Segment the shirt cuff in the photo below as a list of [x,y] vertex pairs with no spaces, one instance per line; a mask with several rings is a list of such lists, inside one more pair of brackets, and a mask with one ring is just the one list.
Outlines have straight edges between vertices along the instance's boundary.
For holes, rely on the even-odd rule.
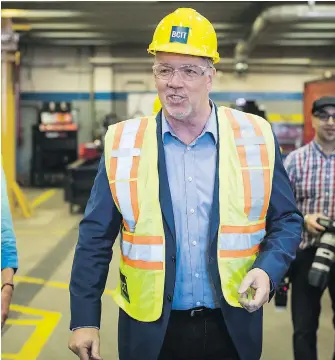
[[97,327],[93,326],[84,326],[80,327],[76,327],[70,330],[73,331],[74,331],[78,329],[85,328],[93,328],[99,330],[101,330]]

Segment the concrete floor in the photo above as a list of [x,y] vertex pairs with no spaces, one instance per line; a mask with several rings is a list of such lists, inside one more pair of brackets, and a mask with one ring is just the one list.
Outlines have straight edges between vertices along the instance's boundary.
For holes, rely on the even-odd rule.
[[[67,348],[67,344],[70,333],[68,329],[70,318],[68,285],[74,250],[77,239],[78,224],[82,215],[70,215],[68,205],[64,203],[62,190],[56,190],[55,195],[37,207],[33,217],[29,219],[15,218],[14,222],[20,261],[20,267],[16,277],[16,288],[9,320],[3,332],[2,339],[2,359],[31,360],[68,360],[75,358]],[[265,305],[264,328],[264,343],[262,360],[293,360],[291,343],[292,333],[292,328],[290,320],[290,311],[276,312],[273,303]],[[103,298],[103,311],[101,333],[101,354],[104,360],[117,360],[117,310],[110,295],[105,294]],[[334,333],[331,322],[332,314],[329,296],[327,292],[322,301],[322,312],[318,337],[319,345],[319,360],[331,360],[334,343]],[[115,286],[118,262],[118,253],[112,261],[107,289],[111,289]],[[24,190],[30,200],[41,191],[31,190]]]

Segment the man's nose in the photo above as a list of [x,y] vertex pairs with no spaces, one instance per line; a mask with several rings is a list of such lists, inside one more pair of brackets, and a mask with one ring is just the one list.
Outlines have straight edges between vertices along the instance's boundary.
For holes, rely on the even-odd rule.
[[168,86],[171,87],[175,88],[179,88],[183,86],[183,82],[180,74],[179,71],[174,71],[171,76],[168,82]]
[[335,114],[334,114],[330,116],[329,116],[328,120],[328,124],[332,125],[335,124]]

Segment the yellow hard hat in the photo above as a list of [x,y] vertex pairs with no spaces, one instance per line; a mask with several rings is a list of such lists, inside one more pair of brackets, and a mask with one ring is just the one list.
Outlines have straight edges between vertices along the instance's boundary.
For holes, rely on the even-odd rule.
[[153,114],[157,114],[161,109],[162,107],[159,97],[157,96],[154,101],[153,108]]
[[214,64],[220,61],[220,57],[217,51],[217,39],[215,31],[212,24],[203,16],[193,9],[189,8],[180,8],[163,18],[157,26],[151,43],[148,49],[148,53],[155,55],[158,51],[211,58]]

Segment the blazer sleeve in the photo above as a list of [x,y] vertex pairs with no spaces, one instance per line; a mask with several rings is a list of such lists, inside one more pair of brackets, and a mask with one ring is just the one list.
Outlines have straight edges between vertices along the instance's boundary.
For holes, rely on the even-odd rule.
[[300,244],[303,224],[303,216],[297,207],[291,184],[283,164],[279,145],[275,137],[275,162],[271,196],[266,221],[266,235],[262,243],[259,255],[254,263],[253,268],[261,268],[268,274],[272,283],[272,290],[277,288],[278,284],[285,275],[291,263],[295,258],[296,252]]
[[72,268],[70,283],[70,297],[71,319],[70,330],[80,327],[100,327],[101,311],[101,297],[104,291],[109,270],[109,265],[112,258],[112,248],[121,226],[122,218],[114,202],[112,197],[106,172],[104,156],[102,156],[99,165],[98,171],[85,211],[84,217],[79,226],[79,237],[75,252]]

